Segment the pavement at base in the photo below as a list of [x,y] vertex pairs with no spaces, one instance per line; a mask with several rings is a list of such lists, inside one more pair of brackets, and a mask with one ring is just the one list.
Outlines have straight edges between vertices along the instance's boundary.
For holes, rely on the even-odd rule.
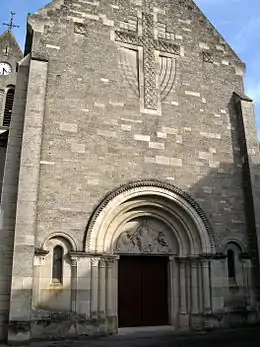
[[[236,329],[218,330],[207,332],[183,333],[175,333],[168,328],[158,330],[153,328],[151,328],[145,331],[133,329],[121,329],[118,335],[103,337],[90,338],[74,340],[39,342],[33,342],[30,347],[113,347],[156,347],[160,346],[165,347],[260,347],[260,326],[255,326]],[[5,345],[0,345],[2,347]]]

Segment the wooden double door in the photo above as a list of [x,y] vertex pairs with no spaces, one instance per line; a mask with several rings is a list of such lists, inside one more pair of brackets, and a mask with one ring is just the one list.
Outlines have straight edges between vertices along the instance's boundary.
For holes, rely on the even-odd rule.
[[118,274],[119,278],[118,287],[118,311],[119,327],[151,326],[168,325],[168,306],[167,283],[167,267],[168,259],[167,257],[141,256],[121,256],[119,262],[119,269]]

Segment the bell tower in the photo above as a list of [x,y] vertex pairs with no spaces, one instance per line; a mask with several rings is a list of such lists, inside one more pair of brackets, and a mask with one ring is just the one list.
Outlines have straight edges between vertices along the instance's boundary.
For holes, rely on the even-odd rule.
[[13,103],[15,91],[16,75],[16,64],[23,56],[22,52],[12,32],[12,28],[18,28],[18,26],[14,24],[14,17],[15,13],[11,11],[11,17],[9,23],[2,23],[9,28],[0,36],[0,135],[7,131],[10,125],[11,120]]
[[0,203],[1,201],[1,194],[4,171],[6,151],[7,146],[8,132],[10,125],[11,121],[14,98],[16,81],[16,64],[22,59],[23,55],[21,50],[12,32],[12,28],[17,28],[18,26],[14,24],[14,17],[15,13],[11,11],[11,17],[9,23],[2,23],[9,28],[0,35]]

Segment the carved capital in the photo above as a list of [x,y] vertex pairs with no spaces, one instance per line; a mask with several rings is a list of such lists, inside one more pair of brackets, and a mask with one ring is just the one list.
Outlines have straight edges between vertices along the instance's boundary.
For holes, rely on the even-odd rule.
[[73,256],[70,257],[71,261],[71,265],[72,267],[76,267],[78,263],[78,258],[76,257],[71,257]]
[[116,260],[115,258],[108,258],[106,261],[108,269],[109,268],[113,267],[114,264]]
[[187,263],[187,257],[180,257],[176,258],[178,259],[180,265],[183,266]]
[[239,257],[241,261],[246,260],[251,260],[251,257],[249,253],[242,253],[242,255],[241,253]]
[[45,260],[45,256],[35,256],[34,259],[34,266],[42,266]]
[[91,260],[91,265],[94,267],[98,267],[100,259],[100,257],[92,257]]
[[34,266],[42,266],[45,260],[45,259],[49,252],[45,250],[37,248],[35,249]]
[[41,248],[35,248],[35,253],[34,251],[35,256],[45,256],[50,252]]
[[192,260],[191,258],[191,268],[196,269],[198,268],[198,259],[197,258],[193,258]]
[[101,268],[105,268],[107,265],[107,259],[103,258],[102,257],[99,261],[99,267]]
[[203,268],[208,268],[210,263],[210,260],[208,259],[201,259],[200,261]]
[[203,254],[200,254],[199,258],[202,260],[208,260],[208,261],[214,258],[215,256],[215,254],[205,253],[201,253]]

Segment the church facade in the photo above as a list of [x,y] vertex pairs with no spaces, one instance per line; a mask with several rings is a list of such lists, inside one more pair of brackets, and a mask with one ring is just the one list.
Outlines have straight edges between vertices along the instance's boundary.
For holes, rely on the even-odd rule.
[[[0,238],[1,254],[0,337],[12,344],[22,344],[34,339],[58,338],[115,333],[122,327],[155,326],[169,325],[176,330],[222,328],[259,321],[258,271],[259,267],[258,247],[260,234],[259,205],[259,148],[252,101],[244,93],[243,82],[244,64],[191,0],[112,0],[108,1],[54,0],[36,13],[29,15],[24,56],[18,59],[14,100],[11,111],[10,124],[1,124],[2,134],[8,132],[2,178]],[[6,110],[7,90],[2,86],[2,109]],[[6,76],[0,76],[0,83],[7,85]],[[8,59],[1,58],[3,63],[8,63]]]

